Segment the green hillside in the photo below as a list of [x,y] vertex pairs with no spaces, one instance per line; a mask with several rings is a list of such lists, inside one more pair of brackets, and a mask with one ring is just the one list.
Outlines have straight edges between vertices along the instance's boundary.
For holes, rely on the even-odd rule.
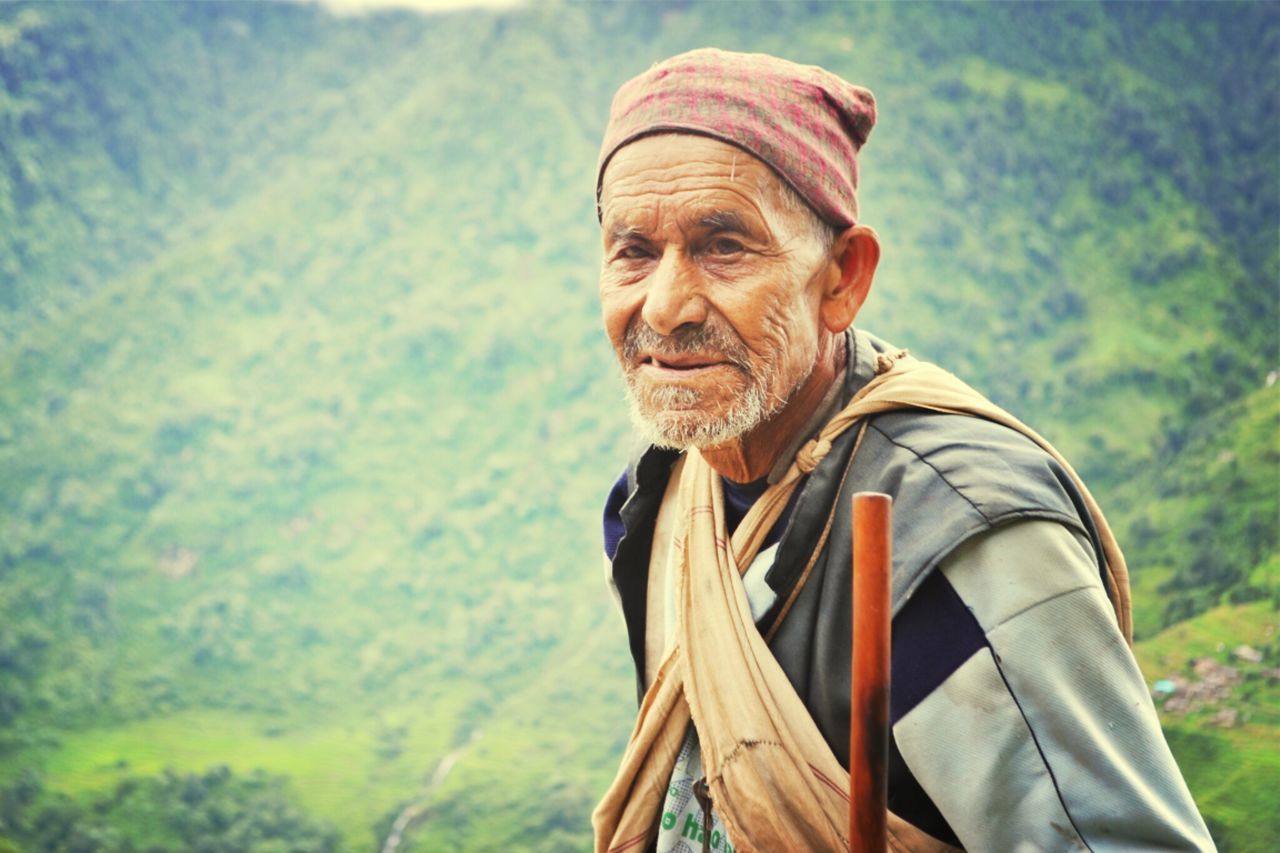
[[1277,610],[1280,606],[1280,309],[1280,111],[1275,86],[1241,82],[1280,80],[1280,13],[1273,4],[762,4],[551,3],[512,11],[334,17],[316,6],[254,3],[0,4],[0,850],[377,850],[404,816],[403,850],[586,849],[588,812],[611,777],[635,711],[625,638],[599,571],[599,506],[630,446],[620,387],[598,322],[593,165],[611,94],[623,80],[676,51],[709,44],[817,63],[875,90],[882,117],[863,155],[862,209],[885,245],[880,276],[859,323],[953,370],[1034,425],[1075,462],[1114,522],[1131,564],[1140,659],[1153,681],[1248,644],[1262,654],[1217,708],[1164,715],[1171,743],[1223,850],[1267,850],[1266,793],[1280,786]]
[[[1275,665],[1280,654],[1280,615],[1271,601],[1238,605],[1224,605],[1176,625],[1137,645],[1138,662],[1150,682],[1165,678],[1185,680],[1187,687],[1179,692],[1192,701],[1179,704],[1177,694],[1157,701],[1166,736],[1222,850],[1268,850],[1280,831],[1280,816],[1274,808],[1275,781],[1280,780],[1280,673]],[[1258,652],[1262,659],[1253,662],[1236,651],[1243,647]]]

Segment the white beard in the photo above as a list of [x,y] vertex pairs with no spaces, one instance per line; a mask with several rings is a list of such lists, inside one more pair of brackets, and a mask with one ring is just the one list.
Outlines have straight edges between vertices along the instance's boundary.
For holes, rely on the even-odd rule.
[[[662,337],[641,320],[628,328],[621,355],[631,419],[640,436],[651,444],[682,450],[691,448],[704,449],[716,447],[746,435],[783,409],[807,380],[813,369],[813,363],[782,394],[771,394],[769,390],[784,367],[786,341],[778,341],[776,350],[767,353],[753,369],[751,354],[743,343],[726,324],[714,321],[682,332],[674,337]],[[726,360],[746,379],[746,387],[730,401],[726,412],[708,411],[702,407],[698,389],[677,384],[649,383],[640,378],[637,360],[641,352],[668,353],[713,352]]]
[[697,409],[698,390],[672,385],[642,390],[633,374],[627,374],[626,382],[629,413],[634,427],[643,440],[655,445],[682,450],[690,448],[704,449],[721,445],[749,433],[774,413],[768,406],[768,396],[758,377],[750,377],[751,383],[744,393],[735,399],[728,412],[718,416]]

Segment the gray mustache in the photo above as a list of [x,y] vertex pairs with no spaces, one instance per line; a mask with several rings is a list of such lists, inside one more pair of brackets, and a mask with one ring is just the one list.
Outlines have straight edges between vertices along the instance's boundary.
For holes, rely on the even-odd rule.
[[704,324],[690,327],[681,327],[674,335],[665,336],[658,333],[644,321],[638,318],[628,326],[623,343],[623,354],[628,364],[633,363],[644,351],[657,355],[710,354],[719,356],[745,369],[749,364],[749,356],[745,347],[734,333],[717,325]]

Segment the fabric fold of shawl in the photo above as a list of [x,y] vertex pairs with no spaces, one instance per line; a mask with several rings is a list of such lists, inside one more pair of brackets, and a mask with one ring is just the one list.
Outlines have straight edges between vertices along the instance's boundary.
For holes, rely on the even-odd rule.
[[[1033,440],[1060,463],[1079,487],[1101,536],[1117,619],[1126,637],[1131,637],[1127,573],[1123,558],[1097,504],[1066,461],[1041,437],[945,370],[901,353],[878,358],[876,376],[799,452],[787,473],[757,500],[729,540],[720,478],[696,450],[689,451],[678,486],[681,526],[675,537],[676,625],[671,646],[645,696],[617,776],[592,816],[597,853],[644,849],[653,838],[667,785],[686,729],[692,720],[700,739],[704,769],[716,808],[737,850],[847,850],[849,774],[838,761],[753,622],[739,575],[750,563],[799,482],[828,454],[833,440],[860,419],[877,413],[911,408],[981,417],[1006,425]],[[889,849],[905,851],[953,850],[891,814],[889,818]]]

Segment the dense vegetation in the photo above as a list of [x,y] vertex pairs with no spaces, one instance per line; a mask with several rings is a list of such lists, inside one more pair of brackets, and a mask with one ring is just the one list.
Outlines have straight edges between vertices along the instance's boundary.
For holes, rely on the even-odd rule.
[[620,628],[599,580],[597,509],[629,442],[594,299],[593,161],[611,93],[621,81],[670,53],[705,44],[770,52],[825,66],[876,91],[882,118],[863,155],[863,210],[885,245],[882,273],[859,323],[949,367],[1039,428],[1078,465],[1116,524],[1134,572],[1140,656],[1153,681],[1248,643],[1262,655],[1225,703],[1240,713],[1228,728],[1215,726],[1217,707],[1166,716],[1171,741],[1223,849],[1261,849],[1280,829],[1264,795],[1280,786],[1277,608],[1280,604],[1277,286],[1280,275],[1280,107],[1272,80],[1280,79],[1280,14],[1269,4],[553,4],[509,12],[336,18],[308,5],[204,4],[0,4],[0,849],[144,849],[185,844],[190,826],[208,826],[208,850],[290,832],[297,849],[374,848],[407,808],[414,817],[400,850],[585,848],[585,818],[628,734],[633,698]]
[[0,849],[154,851],[188,850],[203,853],[284,853],[291,850],[331,851],[338,849],[338,835],[299,811],[282,796],[280,782],[258,773],[246,779],[237,779],[223,766],[201,774],[179,775],[169,771],[156,778],[128,779],[82,804],[61,793],[45,789],[37,775],[27,772],[0,791],[0,823],[9,837],[0,841]]

